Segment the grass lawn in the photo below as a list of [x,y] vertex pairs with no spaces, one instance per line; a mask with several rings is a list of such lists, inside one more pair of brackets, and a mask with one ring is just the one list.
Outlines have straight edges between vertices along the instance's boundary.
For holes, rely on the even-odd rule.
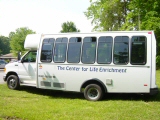
[[[7,88],[6,84],[0,84],[0,119],[5,120],[27,120],[64,120],[160,120],[160,93],[155,96],[145,96],[133,94],[109,94],[101,101],[95,102],[87,101],[83,96],[83,94],[79,93],[75,93],[58,91],[44,90],[31,87],[23,87],[19,90],[11,90]],[[160,69],[157,72],[157,84],[160,88]]]

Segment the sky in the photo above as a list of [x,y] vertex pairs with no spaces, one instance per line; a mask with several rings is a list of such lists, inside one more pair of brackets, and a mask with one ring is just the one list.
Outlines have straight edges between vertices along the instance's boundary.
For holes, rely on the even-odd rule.
[[0,0],[0,35],[7,36],[8,36],[11,31],[15,32],[16,29],[22,27],[27,27],[37,33],[47,33],[45,34],[52,33],[59,33],[62,29],[61,25],[65,22],[70,21],[74,22],[77,28],[82,32],[91,32],[93,28],[91,24],[91,20],[88,20],[84,13],[90,5],[90,4],[89,0]]

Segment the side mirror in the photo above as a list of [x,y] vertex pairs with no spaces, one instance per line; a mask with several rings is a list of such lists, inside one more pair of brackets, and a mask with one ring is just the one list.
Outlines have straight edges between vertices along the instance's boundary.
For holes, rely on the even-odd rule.
[[18,52],[18,62],[21,58],[21,52]]

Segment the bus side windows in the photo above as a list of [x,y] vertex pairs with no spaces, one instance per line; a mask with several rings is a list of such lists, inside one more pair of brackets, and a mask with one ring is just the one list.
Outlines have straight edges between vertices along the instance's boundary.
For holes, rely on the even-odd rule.
[[114,47],[113,60],[114,64],[127,64],[129,60],[129,51],[128,53],[129,49],[128,50],[129,46],[129,37],[125,36],[116,36],[114,40]]
[[102,64],[110,64],[112,60],[112,50],[113,38],[109,36],[103,36],[99,38],[98,42],[97,57],[97,63]]
[[136,65],[142,65],[146,64],[146,56],[147,58],[146,47],[147,47],[146,44],[146,37],[144,36],[133,36],[131,40],[131,64]]
[[82,63],[86,63],[93,64],[95,62],[96,52],[96,37],[85,37],[83,41],[82,54],[82,59],[81,57]]
[[57,38],[55,43],[54,54],[53,58],[55,63],[61,63],[65,62],[66,58],[66,54],[67,48],[68,38],[64,37],[65,38]]
[[68,50],[67,61],[69,63],[79,63],[80,62],[81,48],[82,41],[80,37],[73,37],[71,38],[70,38],[68,46]]
[[55,40],[56,39],[50,38],[48,39],[44,39],[42,45],[41,56],[40,60],[41,58],[41,62],[51,62],[52,60],[52,51]]

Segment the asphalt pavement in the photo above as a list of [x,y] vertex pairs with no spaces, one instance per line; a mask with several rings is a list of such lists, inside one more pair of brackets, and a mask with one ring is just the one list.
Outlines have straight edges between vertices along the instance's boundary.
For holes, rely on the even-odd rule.
[[6,82],[3,81],[4,69],[0,69],[0,84],[4,84]]

